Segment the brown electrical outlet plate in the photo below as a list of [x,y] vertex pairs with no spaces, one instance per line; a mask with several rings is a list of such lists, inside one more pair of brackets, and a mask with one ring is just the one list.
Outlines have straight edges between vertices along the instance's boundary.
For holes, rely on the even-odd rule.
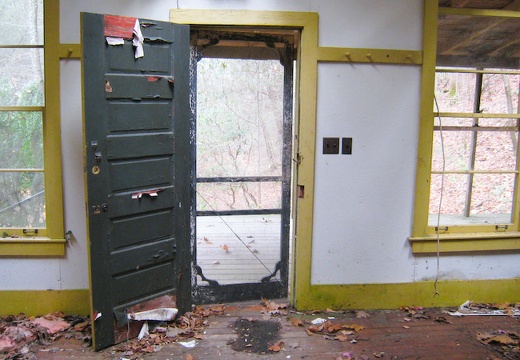
[[341,154],[345,154],[349,155],[352,154],[352,138],[342,138],[342,141]]
[[339,154],[339,138],[334,138],[327,137],[323,138],[323,154]]

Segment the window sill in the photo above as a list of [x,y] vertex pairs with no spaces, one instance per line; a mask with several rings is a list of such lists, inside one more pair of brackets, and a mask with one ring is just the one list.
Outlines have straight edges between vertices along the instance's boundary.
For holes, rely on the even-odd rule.
[[[440,234],[440,244],[439,249],[440,253],[453,253],[476,252],[511,251],[520,251],[520,232],[507,232],[502,233],[477,233],[455,234]],[[421,237],[410,237],[409,239],[412,249],[412,253],[417,254],[432,254],[437,253],[437,235],[430,235]]]
[[0,256],[4,257],[21,257],[25,256],[36,257],[65,256],[66,239],[60,239],[38,238],[37,237],[25,238],[21,237],[19,238],[0,238]]

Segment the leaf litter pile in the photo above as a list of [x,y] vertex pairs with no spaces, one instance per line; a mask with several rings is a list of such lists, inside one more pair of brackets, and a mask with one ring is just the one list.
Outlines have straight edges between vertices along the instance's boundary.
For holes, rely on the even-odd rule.
[[138,358],[141,353],[152,353],[160,351],[164,345],[176,342],[183,346],[190,348],[195,346],[198,340],[204,340],[204,331],[208,323],[207,317],[212,316],[220,316],[224,314],[225,309],[225,305],[220,304],[215,306],[207,307],[196,306],[192,312],[188,312],[183,315],[178,317],[174,322],[162,323],[149,329],[149,333],[140,339],[136,338],[130,339],[114,347],[115,351],[122,352],[124,357],[129,359]]

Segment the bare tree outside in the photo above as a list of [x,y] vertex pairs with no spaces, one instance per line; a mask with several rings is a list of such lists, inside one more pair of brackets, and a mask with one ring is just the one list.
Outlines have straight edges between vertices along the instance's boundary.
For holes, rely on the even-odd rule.
[[[278,61],[268,60],[216,59],[204,58],[197,65],[197,177],[217,177],[280,176],[282,172],[283,67]],[[197,200],[199,210],[211,208],[218,210],[227,209],[243,209],[276,208],[280,206],[281,194],[281,182],[243,182],[231,183],[208,183],[198,184],[198,190],[205,198]]]

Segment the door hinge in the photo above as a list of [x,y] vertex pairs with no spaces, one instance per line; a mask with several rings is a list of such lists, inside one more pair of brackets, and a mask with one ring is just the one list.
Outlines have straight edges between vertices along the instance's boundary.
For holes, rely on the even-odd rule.
[[302,154],[298,152],[297,154],[296,152],[296,157],[292,160],[298,165],[300,165],[303,160],[303,156]]

